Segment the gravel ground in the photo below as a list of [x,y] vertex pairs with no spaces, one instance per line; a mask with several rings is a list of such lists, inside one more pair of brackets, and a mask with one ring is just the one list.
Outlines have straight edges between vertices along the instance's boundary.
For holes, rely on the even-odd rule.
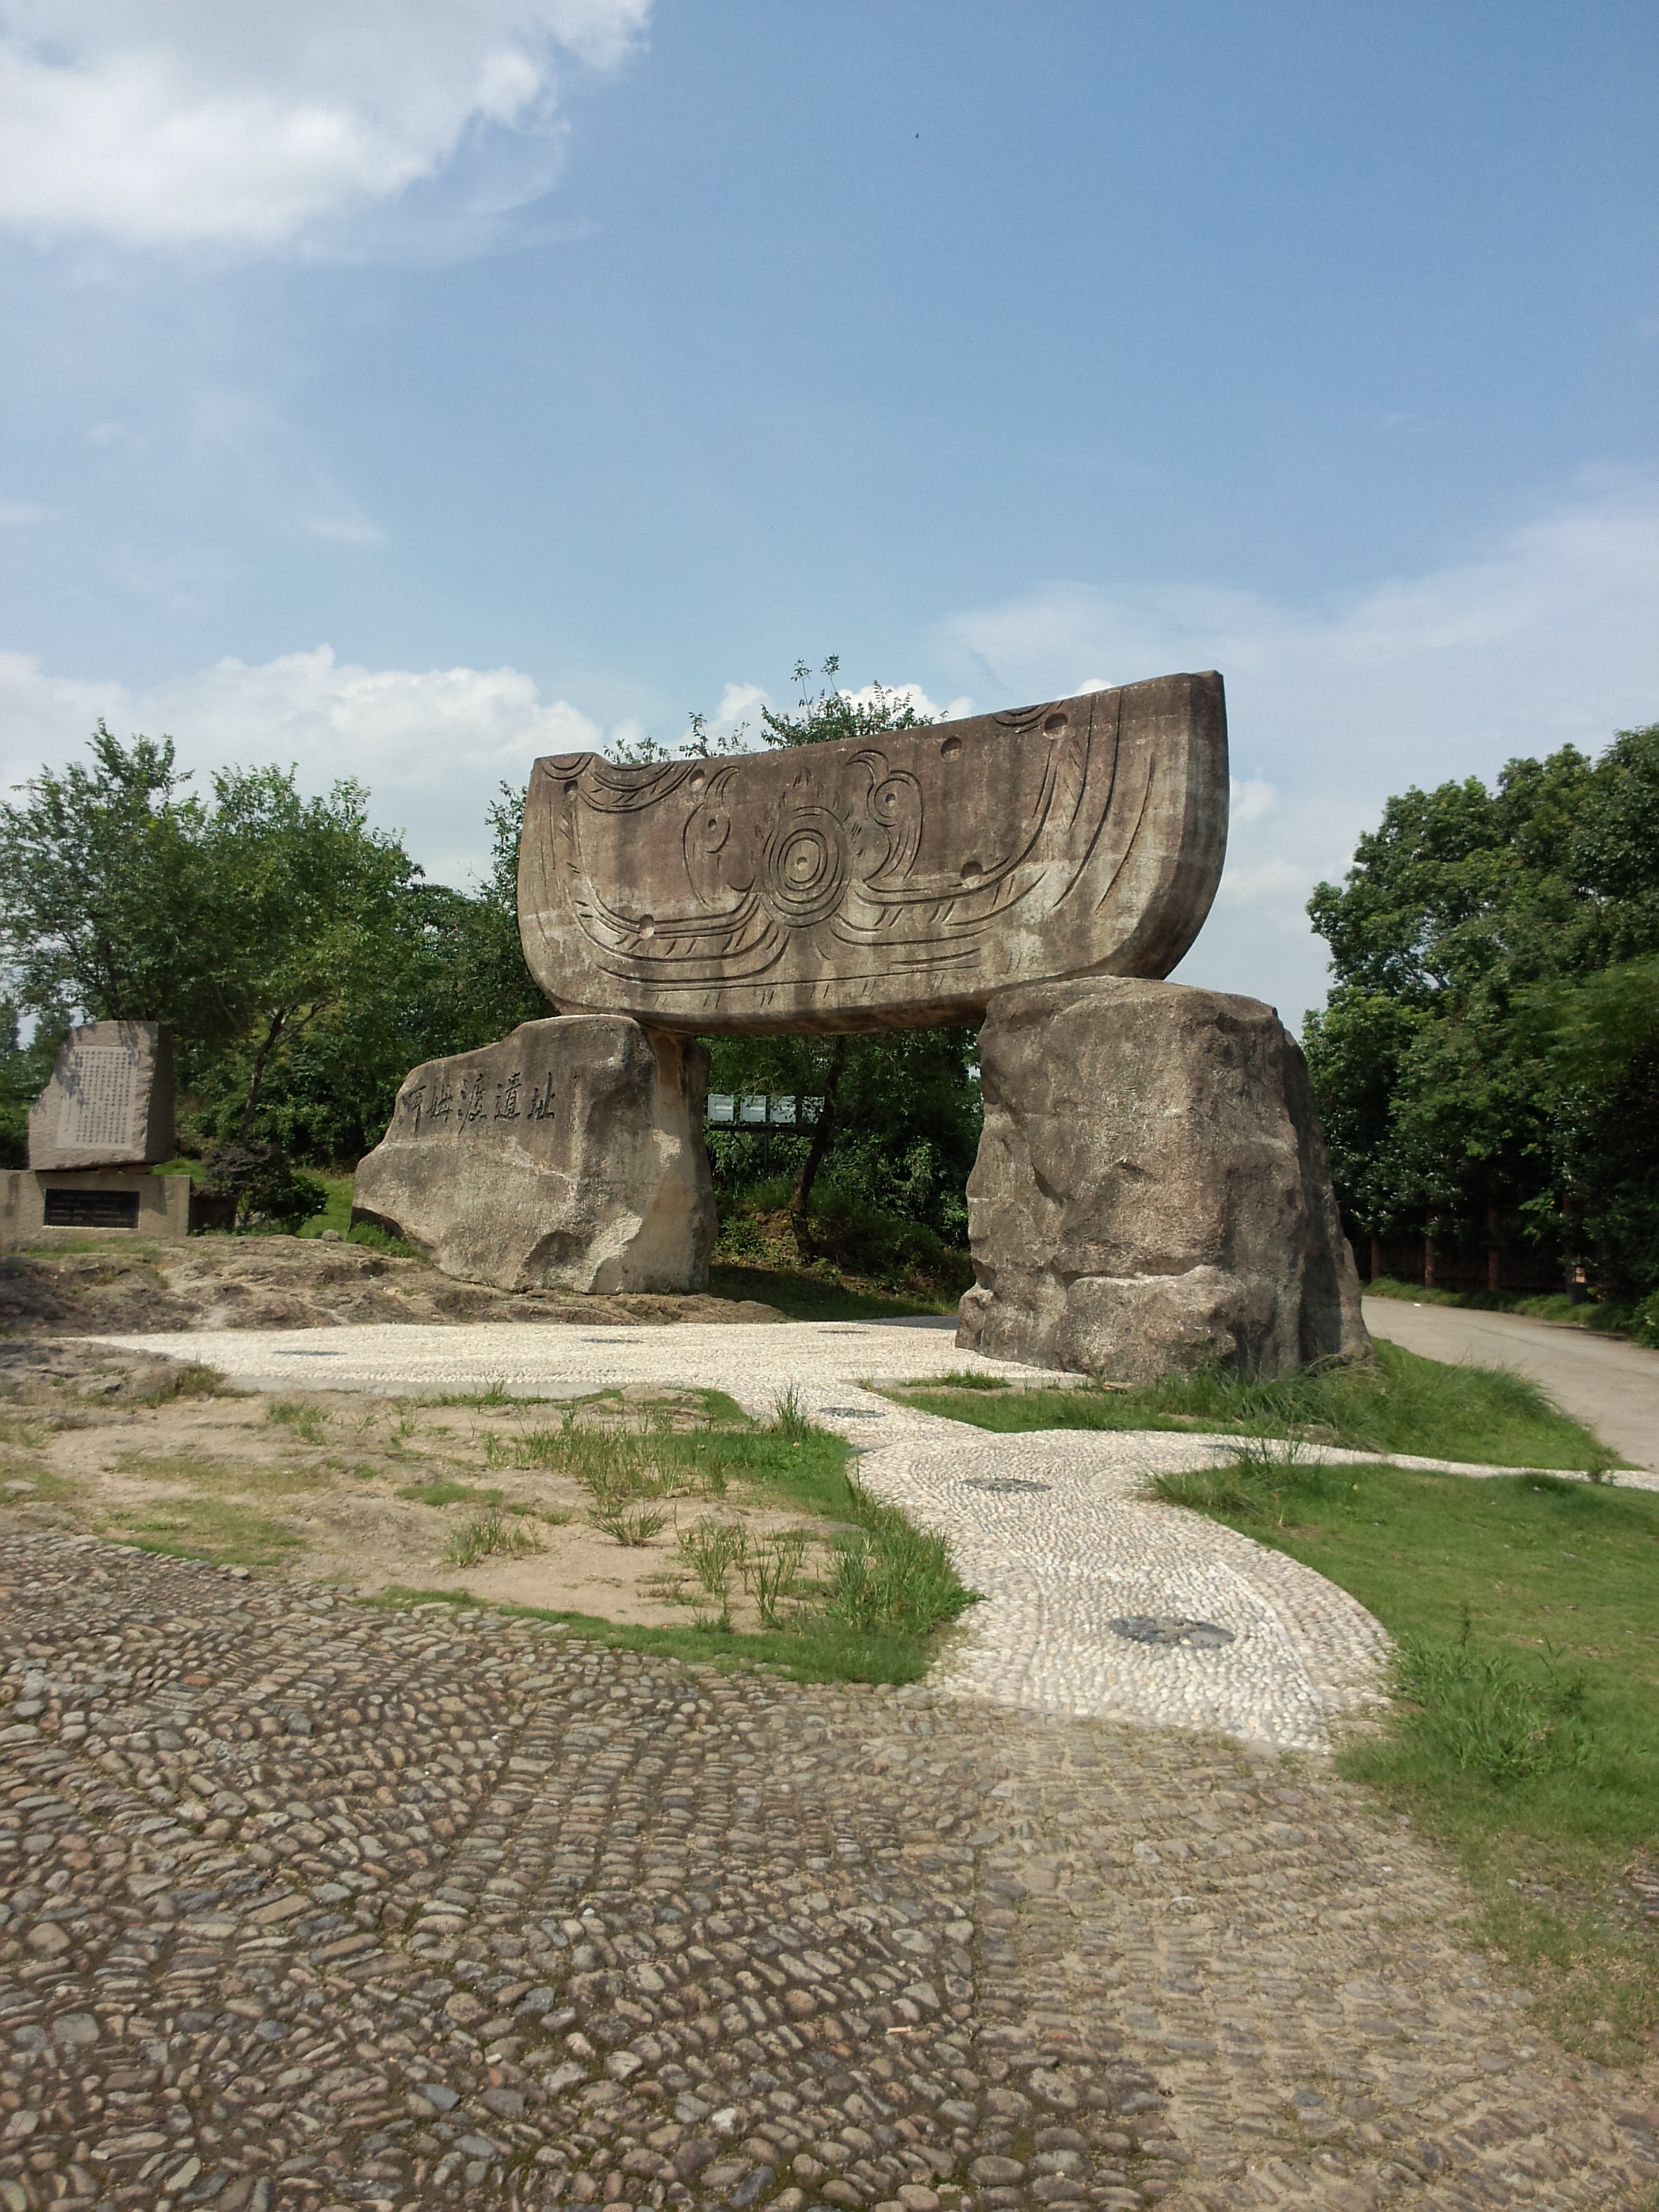
[[1628,2079],[1570,2058],[1529,2024],[1529,1999],[1456,1942],[1468,1899],[1442,1858],[1324,1768],[1197,1735],[1046,1716],[932,1692],[794,1687],[603,1650],[545,1626],[440,1610],[377,1613],[318,1591],[55,1536],[1,1541],[0,2206],[141,2207],[660,2206],[1123,2208],[1595,2206],[1632,2212],[1659,2183],[1654,2108]]

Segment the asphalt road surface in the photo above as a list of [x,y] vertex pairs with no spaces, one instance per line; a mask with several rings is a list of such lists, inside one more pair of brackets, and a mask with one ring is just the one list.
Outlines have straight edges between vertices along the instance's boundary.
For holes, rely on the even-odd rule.
[[1428,1358],[1515,1368],[1540,1383],[1565,1411],[1587,1425],[1629,1462],[1650,1471],[1659,1470],[1659,1353],[1573,1327],[1507,1314],[1370,1297],[1364,1302],[1364,1318],[1370,1332]]

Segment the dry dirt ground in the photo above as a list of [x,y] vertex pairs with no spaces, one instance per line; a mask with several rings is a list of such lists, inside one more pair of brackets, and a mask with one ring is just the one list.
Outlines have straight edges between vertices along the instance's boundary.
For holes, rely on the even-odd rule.
[[[742,1480],[693,1476],[643,1508],[664,1522],[649,1540],[625,1545],[592,1524],[596,1499],[567,1469],[563,1406],[439,1404],[345,1393],[228,1393],[213,1375],[110,1346],[40,1338],[0,1343],[0,1524],[13,1530],[92,1534],[155,1550],[191,1553],[374,1595],[389,1588],[462,1589],[478,1598],[650,1626],[687,1627],[700,1609],[718,1612],[679,1548],[708,1524],[740,1529],[750,1555],[797,1530],[804,1537],[803,1588],[838,1524],[777,1507]],[[710,1428],[706,1394],[636,1385],[573,1409],[581,1436]],[[740,1567],[726,1575],[723,1600],[738,1630],[759,1626],[753,1595]],[[496,1548],[468,1563],[482,1525]]]
[[785,1320],[770,1306],[702,1295],[511,1293],[452,1280],[421,1259],[392,1257],[356,1243],[279,1237],[197,1237],[180,1243],[90,1238],[66,1231],[56,1241],[37,1240],[0,1255],[0,1337],[25,1334],[120,1334],[144,1330],[245,1328],[274,1330],[352,1323],[523,1322],[528,1324],[757,1322]]

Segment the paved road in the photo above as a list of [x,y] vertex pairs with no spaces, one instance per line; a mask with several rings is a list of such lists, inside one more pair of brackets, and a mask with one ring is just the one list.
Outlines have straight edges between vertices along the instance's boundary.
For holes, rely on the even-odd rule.
[[1206,1737],[1017,1713],[927,1691],[794,1685],[602,1648],[556,1627],[434,1609],[372,1613],[323,1593],[71,1539],[0,1537],[0,2203],[9,2212],[1635,2212],[1659,2180],[1658,2115],[1640,2084],[1564,2052],[1503,1964],[1463,1948],[1471,1899],[1451,1862],[1316,1761],[1295,1765]]
[[1542,1384],[1564,1410],[1590,1426],[1627,1460],[1649,1470],[1659,1470],[1659,1353],[1583,1330],[1512,1315],[1368,1298],[1363,1308],[1370,1332],[1431,1358],[1514,1367]]

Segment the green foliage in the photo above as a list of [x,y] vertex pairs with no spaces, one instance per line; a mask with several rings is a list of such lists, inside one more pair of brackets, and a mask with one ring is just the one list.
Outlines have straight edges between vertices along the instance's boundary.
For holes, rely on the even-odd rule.
[[[1659,1622],[1652,1601],[1659,1551],[1659,1496],[1540,1475],[1481,1480],[1393,1468],[1300,1464],[1158,1479],[1157,1495],[1217,1517],[1300,1560],[1351,1592],[1396,1638],[1394,1715],[1386,1728],[1355,1736],[1340,1765],[1455,1849],[1485,1904],[1486,1930],[1531,1978],[1537,1973],[1571,2036],[1609,2057],[1636,2057],[1659,2022],[1659,1966],[1650,1929],[1632,1925],[1616,1901],[1620,1871],[1659,1833],[1659,1712],[1651,1691],[1659,1664]],[[1612,2040],[1587,2025],[1599,2017],[1613,2024]]]
[[1318,886],[1308,910],[1331,951],[1334,982],[1325,1010],[1307,1018],[1305,1044],[1344,1212],[1363,1235],[1429,1230],[1445,1239],[1483,1242],[1492,1208],[1503,1237],[1538,1238],[1589,1259],[1609,1294],[1626,1298],[1659,1290],[1659,725],[1623,732],[1595,763],[1570,746],[1544,760],[1512,760],[1491,791],[1475,779],[1390,799],[1378,830],[1362,838],[1343,886]]
[[1183,1429],[1310,1441],[1374,1451],[1492,1464],[1603,1471],[1618,1462],[1590,1432],[1557,1410],[1539,1386],[1512,1370],[1438,1363],[1382,1340],[1374,1366],[1329,1364],[1273,1381],[1254,1380],[1218,1367],[1130,1389],[1025,1389],[994,1394],[917,1384],[902,1392],[904,1402],[998,1433],[1020,1433],[1045,1429]]
[[242,1227],[267,1223],[290,1231],[325,1209],[328,1194],[321,1182],[297,1171],[279,1146],[254,1139],[211,1144],[204,1156],[201,1188],[205,1195],[228,1199],[234,1203],[236,1225]]
[[[487,881],[471,896],[426,883],[396,838],[369,828],[365,790],[343,781],[322,798],[302,795],[291,772],[272,767],[216,772],[209,799],[190,792],[170,738],[119,741],[100,722],[88,762],[41,774],[0,817],[0,1152],[20,1158],[27,1103],[43,1085],[63,1029],[76,1017],[161,1019],[173,1029],[186,1148],[222,1138],[273,1143],[303,1161],[354,1160],[380,1136],[399,1080],[414,1061],[489,1042],[546,1010],[524,966],[516,933],[515,860],[522,793],[506,787],[487,813],[493,852]],[[16,1015],[36,1017],[36,1038],[26,1052],[17,1043]]]

